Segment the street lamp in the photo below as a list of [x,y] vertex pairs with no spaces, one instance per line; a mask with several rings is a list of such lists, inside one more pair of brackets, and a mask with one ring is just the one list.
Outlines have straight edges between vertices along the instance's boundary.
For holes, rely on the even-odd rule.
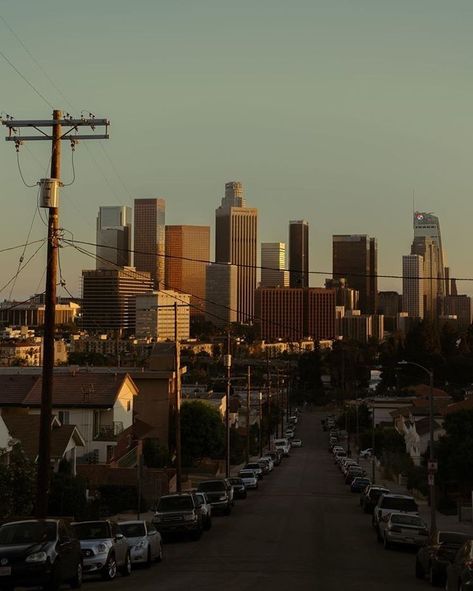
[[433,380],[434,378],[433,371],[416,362],[402,360],[397,364],[402,366],[411,365],[417,367],[425,372],[429,377],[429,384],[430,388],[429,393],[429,453],[428,480],[430,496],[431,527],[430,532],[432,539],[436,534],[437,530],[436,517],[435,488],[435,478],[436,464],[434,454],[434,408],[433,385]]

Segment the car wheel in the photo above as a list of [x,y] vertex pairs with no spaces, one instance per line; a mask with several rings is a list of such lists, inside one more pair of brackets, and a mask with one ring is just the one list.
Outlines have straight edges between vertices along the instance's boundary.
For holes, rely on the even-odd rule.
[[417,578],[422,579],[425,577],[425,571],[422,565],[418,559],[416,559],[415,570],[415,574]]
[[48,591],[56,591],[60,588],[61,580],[60,565],[56,562],[53,566],[50,581],[43,587]]
[[76,573],[74,577],[71,579],[70,583],[70,587],[73,589],[78,589],[82,586],[83,574],[83,568],[82,563],[83,562],[79,561],[77,567]]
[[431,586],[436,587],[440,586],[442,582],[442,578],[440,574],[436,571],[432,564],[431,564],[429,568],[429,580],[431,584]]
[[115,558],[113,554],[108,557],[107,561],[102,570],[101,575],[104,580],[112,580],[116,578],[117,572],[117,566]]
[[125,558],[125,562],[120,571],[122,575],[123,576],[130,576],[132,569],[131,559],[130,554],[128,551]]
[[224,515],[228,516],[229,515],[230,515],[232,507],[230,506],[232,505],[227,505],[227,506],[224,510]]

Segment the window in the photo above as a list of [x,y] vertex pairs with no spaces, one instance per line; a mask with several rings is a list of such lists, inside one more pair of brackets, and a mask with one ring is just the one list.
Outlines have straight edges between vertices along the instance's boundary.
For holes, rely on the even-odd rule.
[[58,414],[59,421],[60,421],[62,425],[69,425],[70,423],[70,415],[69,411],[59,411]]
[[127,402],[127,411],[129,412],[131,409],[131,402],[129,399]]

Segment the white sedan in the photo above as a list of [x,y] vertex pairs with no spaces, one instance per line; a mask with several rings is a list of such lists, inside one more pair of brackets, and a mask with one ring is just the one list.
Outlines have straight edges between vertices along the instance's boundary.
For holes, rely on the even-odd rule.
[[244,484],[247,489],[258,489],[258,478],[254,471],[248,469],[244,469],[239,472],[239,476],[242,480]]
[[129,548],[132,563],[143,563],[147,566],[150,566],[153,560],[160,562],[163,558],[163,545],[161,536],[152,523],[142,520],[119,522],[120,530],[127,540]]
[[302,440],[297,438],[298,439],[293,439],[292,442],[291,441],[293,447],[302,447]]

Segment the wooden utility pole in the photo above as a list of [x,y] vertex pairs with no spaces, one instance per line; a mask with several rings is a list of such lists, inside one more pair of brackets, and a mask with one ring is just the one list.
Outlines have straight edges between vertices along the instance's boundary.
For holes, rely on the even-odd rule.
[[251,404],[251,368],[248,364],[247,371],[247,399],[246,404],[247,402],[246,422],[247,426],[246,441],[246,463],[250,462],[249,461],[250,453],[250,426],[251,412],[250,408]]
[[182,487],[181,440],[181,422],[180,418],[181,396],[181,385],[180,362],[180,346],[178,336],[178,306],[176,302],[174,304],[174,325],[175,347],[175,368],[176,376],[175,381],[176,399],[175,422],[176,455],[175,468],[176,466],[176,491],[179,495],[182,491]]
[[226,433],[225,444],[225,474],[228,479],[230,476],[230,416],[229,418],[230,410],[230,398],[231,376],[231,355],[230,334],[228,331],[227,336],[227,354],[224,356],[224,360],[226,368],[226,399],[225,422],[225,429]]
[[[78,140],[101,139],[108,139],[107,129],[110,123],[105,119],[96,119],[91,114],[89,119],[77,119],[69,118],[63,119],[61,110],[53,110],[53,120],[17,120],[10,118],[1,121],[8,129],[9,133],[5,140],[14,142],[18,153],[22,143],[26,141],[52,141],[51,168],[51,179],[41,179],[41,207],[48,208],[47,262],[45,296],[45,320],[43,342],[43,362],[38,460],[35,513],[38,518],[47,516],[51,466],[51,431],[53,396],[54,347],[56,298],[59,237],[59,206],[57,192],[61,176],[61,141],[65,140],[75,144]],[[89,126],[93,131],[97,127],[105,126],[106,134],[101,134],[77,135],[78,127]],[[30,128],[40,132],[38,135],[20,136],[17,131],[21,128]],[[42,128],[52,129],[52,133],[43,132]],[[69,128],[63,133],[65,127]],[[45,187],[49,190],[44,192]]]

